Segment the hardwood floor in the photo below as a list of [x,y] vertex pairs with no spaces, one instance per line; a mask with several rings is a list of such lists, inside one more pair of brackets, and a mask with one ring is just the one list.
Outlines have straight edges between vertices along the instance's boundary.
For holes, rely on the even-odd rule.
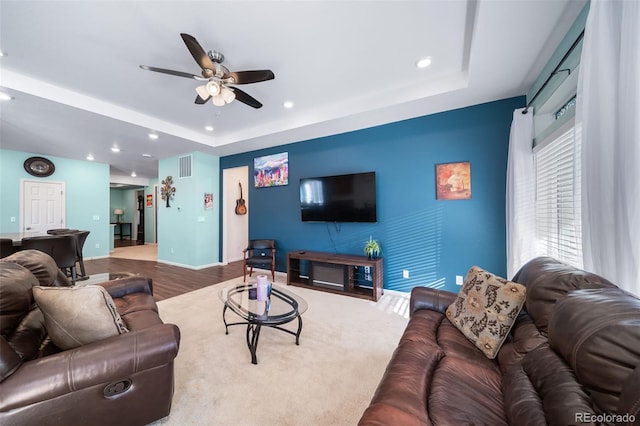
[[193,270],[151,261],[111,258],[85,260],[85,266],[88,275],[102,273],[131,272],[152,278],[154,289],[154,297],[156,301],[162,300],[195,290],[232,279],[242,275],[242,261],[234,262],[224,266],[216,266],[199,270]]

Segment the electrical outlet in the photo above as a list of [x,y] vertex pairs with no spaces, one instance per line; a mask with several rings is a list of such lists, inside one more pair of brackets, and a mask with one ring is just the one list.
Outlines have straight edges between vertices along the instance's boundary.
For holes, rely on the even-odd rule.
[[173,254],[174,252],[174,248],[170,248],[170,253]]
[[409,270],[405,270],[407,269],[403,270],[403,277],[404,279],[408,279],[409,277]]
[[10,222],[11,222],[15,223],[16,221],[16,217],[10,217]]
[[99,215],[93,215],[93,220],[95,221],[99,221],[100,219]]
[[460,275],[456,275],[456,285],[463,285],[463,276]]
[[96,243],[95,246],[96,249],[99,249],[100,248],[100,244],[98,243]]

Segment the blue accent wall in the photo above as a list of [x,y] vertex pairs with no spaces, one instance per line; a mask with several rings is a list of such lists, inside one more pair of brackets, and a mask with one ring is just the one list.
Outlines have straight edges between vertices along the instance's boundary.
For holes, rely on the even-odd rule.
[[[371,236],[381,243],[384,261],[384,288],[407,291],[416,286],[428,286],[456,292],[455,275],[465,275],[471,266],[477,265],[504,277],[506,273],[506,246],[505,203],[506,171],[510,128],[513,110],[525,106],[525,97],[517,97],[346,133],[220,158],[220,170],[247,165],[253,174],[253,158],[287,151],[289,155],[289,182],[287,186],[260,188],[249,185],[249,239],[269,238],[277,240],[277,270],[286,272],[286,252],[294,250],[313,250],[362,255],[364,242]],[[299,178],[359,172],[376,171],[378,223],[303,223],[300,217]],[[472,196],[470,200],[437,201],[435,197],[435,164],[471,161]],[[404,280],[402,272],[409,269],[410,278]]]

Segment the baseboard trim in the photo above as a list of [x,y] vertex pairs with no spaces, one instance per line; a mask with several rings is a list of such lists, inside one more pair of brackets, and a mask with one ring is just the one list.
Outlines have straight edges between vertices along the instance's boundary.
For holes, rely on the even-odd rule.
[[94,260],[108,258],[111,256],[109,255],[102,255],[102,256],[84,257],[83,261],[84,260]]
[[175,262],[168,261],[160,259],[157,259],[157,262],[169,265],[174,266],[180,267],[193,270],[199,270],[211,267],[224,265],[221,262],[217,262],[209,264],[195,266],[193,265],[188,265]]

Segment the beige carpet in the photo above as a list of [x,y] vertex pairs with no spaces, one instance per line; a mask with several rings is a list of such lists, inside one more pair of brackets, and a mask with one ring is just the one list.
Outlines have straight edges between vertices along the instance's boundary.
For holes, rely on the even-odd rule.
[[157,261],[157,244],[143,244],[145,245],[140,245],[120,247],[115,248],[113,252],[110,255],[110,257],[128,259],[138,260]]
[[[171,415],[153,425],[279,425],[355,425],[368,405],[407,322],[409,298],[407,294],[387,291],[378,303],[346,296],[288,286],[288,290],[302,296],[310,307],[303,315],[303,327],[299,346],[295,346],[295,337],[283,332],[265,327],[261,333],[257,351],[258,365],[251,364],[245,337],[246,326],[231,326],[229,335],[225,335],[222,314],[223,305],[217,294],[223,286],[243,282],[239,278],[159,302],[160,314],[164,321],[177,324],[181,331],[181,347],[175,362],[176,385]],[[283,282],[286,276],[280,273],[275,282]],[[229,311],[226,318],[232,323],[233,314]],[[292,329],[298,324],[294,321],[286,326]]]

